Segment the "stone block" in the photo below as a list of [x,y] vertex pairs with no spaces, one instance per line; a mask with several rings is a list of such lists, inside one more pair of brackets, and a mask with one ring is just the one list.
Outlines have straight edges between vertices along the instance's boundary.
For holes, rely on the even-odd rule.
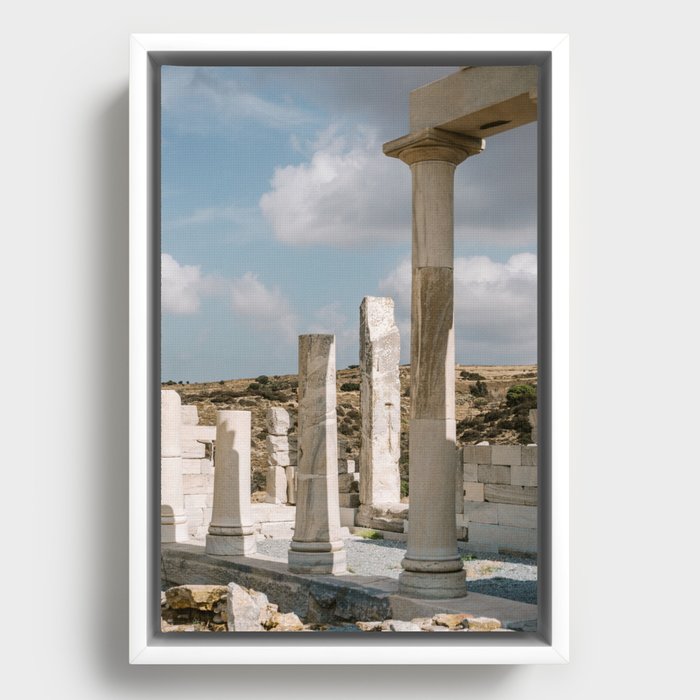
[[464,523],[467,527],[473,522],[488,524],[499,524],[498,505],[493,503],[483,502],[465,502],[464,509]]
[[184,497],[184,504],[186,510],[193,509],[201,509],[209,507],[212,503],[208,501],[207,495],[203,493],[198,494],[186,494]]
[[209,476],[214,474],[214,468],[213,463],[211,459],[200,459],[201,474]]
[[484,500],[491,502],[521,505],[528,505],[533,506],[537,505],[537,488],[533,487],[498,485],[494,484],[486,484],[484,487]]
[[187,495],[199,493],[209,493],[213,491],[213,476],[207,476],[200,474],[183,474],[183,492]]
[[285,467],[292,464],[290,450],[289,440],[287,436],[267,435],[265,441],[266,448],[268,455],[268,462],[269,466]]
[[357,465],[355,460],[351,459],[338,459],[338,474],[357,473]]
[[511,481],[512,485],[517,486],[535,487],[538,485],[537,472],[537,466],[513,466],[511,473]]
[[197,405],[181,405],[181,419],[182,425],[198,425],[199,421]]
[[517,445],[493,445],[491,448],[491,464],[517,466],[521,465],[521,446]]
[[355,527],[355,518],[358,508],[352,508],[340,507],[340,521],[341,527],[347,527],[351,529]]
[[195,529],[204,523],[204,508],[186,508],[185,513],[187,517],[188,526],[192,529],[195,528]]
[[466,464],[488,464],[492,463],[491,454],[492,446],[488,445],[465,445],[463,448],[463,462]]
[[537,445],[528,445],[522,447],[521,456],[522,466],[537,466],[538,462],[538,450]]
[[478,464],[478,482],[486,484],[511,484],[511,467],[498,464]]
[[463,482],[478,482],[478,464],[472,463],[463,463]]
[[531,428],[531,439],[533,443],[538,443],[538,431],[537,427],[538,419],[538,413],[537,409],[529,409],[529,420]]
[[295,424],[294,417],[290,414],[288,410],[282,407],[272,407],[268,409],[266,417],[266,426],[267,430],[271,435],[280,436],[286,436],[289,431],[293,429]]
[[339,506],[343,508],[355,508],[359,507],[360,503],[359,493],[339,493],[338,499],[339,501]]
[[267,470],[266,479],[266,488],[267,496],[264,502],[275,504],[282,504],[287,502],[287,478],[285,468],[281,466],[269,466]]
[[206,455],[206,445],[196,440],[182,440],[182,457],[185,459],[203,459]]
[[338,482],[339,492],[344,493],[352,493],[359,492],[359,475],[353,473],[338,474]]
[[464,495],[465,501],[484,501],[485,487],[483,483],[477,483],[467,482],[463,484],[464,488]]
[[455,509],[456,513],[462,513],[464,505],[463,486],[463,464],[460,453],[456,452],[455,457],[456,466],[455,473]]
[[498,515],[498,524],[511,527],[535,529],[537,526],[537,507],[533,506],[527,506],[497,503],[499,504],[489,504],[497,507]]
[[287,482],[287,502],[290,504],[296,504],[296,466],[291,466],[286,467],[285,471]]
[[511,550],[532,553],[537,552],[537,531],[532,529],[477,523],[472,523],[469,527],[469,544],[481,545],[492,548],[491,551]]
[[204,460],[196,459],[182,459],[182,472],[183,476],[188,475],[196,474],[197,475],[201,474],[201,465]]

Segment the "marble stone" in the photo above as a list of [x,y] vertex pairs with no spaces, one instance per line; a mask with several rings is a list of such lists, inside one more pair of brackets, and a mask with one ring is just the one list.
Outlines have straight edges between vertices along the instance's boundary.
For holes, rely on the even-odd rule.
[[267,412],[266,421],[268,433],[272,435],[286,435],[294,428],[294,419],[287,409],[280,407],[270,407]]
[[400,502],[400,476],[399,469],[401,420],[399,367],[400,355],[400,332],[394,321],[394,303],[390,297],[364,297],[360,309],[360,401],[361,423],[360,466],[360,502],[367,505]]
[[291,461],[290,445],[289,438],[285,435],[274,435],[268,434],[265,439],[265,443],[268,456],[268,463],[271,467],[275,466],[282,467],[288,466],[293,463]]
[[198,410],[196,405],[182,405],[181,408],[181,413],[182,425],[190,425],[195,426],[199,424]]
[[287,483],[287,502],[292,505],[296,504],[296,466],[291,465],[285,468],[285,472]]
[[269,466],[267,470],[266,479],[266,489],[267,495],[264,502],[276,504],[283,504],[287,502],[287,490],[288,482],[285,467],[281,466]]
[[161,503],[161,539],[162,543],[185,542],[189,540],[183,484],[181,441],[181,399],[177,392],[170,390],[161,390],[161,468],[160,481]]
[[299,336],[298,409],[298,452],[295,532],[288,555],[289,568],[293,573],[314,574],[337,574],[346,572],[346,555],[340,533],[338,478],[336,395],[335,340],[333,335],[312,334]]
[[213,503],[212,516],[206,539],[206,552],[210,554],[225,555],[247,555],[256,552],[254,528],[250,498],[251,460],[251,413],[247,411],[222,410],[217,412]]

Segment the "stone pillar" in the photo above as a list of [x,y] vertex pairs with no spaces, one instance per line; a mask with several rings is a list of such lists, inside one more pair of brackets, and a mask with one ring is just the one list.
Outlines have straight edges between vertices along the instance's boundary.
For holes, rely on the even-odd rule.
[[360,467],[360,502],[365,505],[400,503],[400,478],[399,469],[401,414],[399,369],[400,353],[400,333],[394,322],[394,303],[390,297],[364,297],[360,309],[360,402],[361,424]]
[[453,217],[454,173],[456,166],[466,158],[483,151],[484,140],[428,127],[384,145],[384,154],[401,159],[411,167],[413,188],[411,348],[411,408],[409,428],[409,528],[407,554],[402,562],[403,571],[399,579],[399,592],[421,598],[454,598],[466,595],[465,574],[457,548],[455,524],[455,455],[456,443],[454,375],[455,365],[453,319],[453,282],[454,250]]
[[289,488],[293,482],[296,463],[296,444],[288,433],[294,426],[294,420],[287,410],[281,407],[270,407],[267,413],[267,424],[268,434],[266,438],[266,446],[268,454],[268,466],[266,478],[266,489],[267,493],[266,502],[277,504],[293,503],[294,493],[294,488]]
[[292,572],[308,574],[333,574],[344,573],[346,569],[346,555],[340,533],[338,490],[335,342],[334,335],[301,335],[299,340],[298,405],[298,457],[295,530],[288,555],[289,568]]
[[216,443],[212,518],[206,539],[206,552],[210,554],[225,555],[247,555],[256,552],[256,545],[250,501],[251,481],[251,413],[247,411],[217,410]]
[[182,468],[181,427],[181,400],[179,394],[172,390],[161,390],[161,484],[161,543],[187,542],[189,538],[184,503]]

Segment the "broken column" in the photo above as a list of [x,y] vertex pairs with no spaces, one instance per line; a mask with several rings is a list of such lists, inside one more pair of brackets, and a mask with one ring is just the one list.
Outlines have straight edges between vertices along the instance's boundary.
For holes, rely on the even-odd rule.
[[268,434],[266,438],[266,446],[268,454],[268,465],[266,483],[266,489],[267,493],[266,502],[278,504],[295,503],[295,495],[294,482],[297,459],[297,452],[296,439],[288,434],[294,426],[294,419],[287,410],[281,407],[273,407],[267,410],[267,424]]
[[398,158],[411,167],[413,188],[411,346],[411,408],[409,428],[409,528],[407,552],[402,562],[403,571],[399,579],[399,591],[418,598],[454,598],[466,595],[465,574],[457,548],[455,525],[455,456],[456,442],[454,374],[453,287],[454,248],[453,221],[454,173],[456,166],[469,156],[481,152],[484,140],[434,128],[425,128],[384,145],[384,154]]
[[394,322],[394,303],[390,297],[364,297],[360,309],[360,402],[361,424],[360,465],[360,502],[364,505],[398,503],[401,497],[399,468],[401,419],[399,366],[400,356],[400,333]]
[[256,547],[250,499],[251,471],[251,412],[226,410],[217,412],[215,465],[214,470],[214,484],[212,517],[206,540],[206,552],[210,554],[225,555],[246,555],[256,552]]
[[329,574],[344,573],[346,569],[346,555],[340,535],[338,488],[335,345],[334,335],[299,335],[298,410],[298,445],[297,496],[295,530],[288,555],[289,568],[291,572],[309,574]]
[[179,394],[172,390],[161,390],[161,480],[160,484],[161,496],[161,539],[162,543],[187,542],[189,538],[184,503],[182,469],[181,428],[181,400]]

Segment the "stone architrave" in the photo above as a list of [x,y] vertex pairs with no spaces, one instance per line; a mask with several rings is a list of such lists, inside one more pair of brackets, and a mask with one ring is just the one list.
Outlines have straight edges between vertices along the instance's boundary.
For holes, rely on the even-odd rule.
[[215,466],[212,516],[206,540],[206,552],[210,554],[225,555],[247,555],[256,552],[256,546],[250,498],[251,474],[251,413],[247,411],[222,410],[217,412]]
[[453,598],[466,596],[465,572],[458,552],[455,525],[456,438],[455,413],[455,363],[453,317],[454,232],[453,225],[454,173],[457,165],[469,156],[480,153],[485,145],[482,139],[433,128],[424,128],[384,145],[385,155],[398,158],[410,166],[412,173],[413,208],[412,253],[411,360],[411,408],[409,428],[409,523],[407,553],[402,562],[403,571],[399,578],[399,592],[419,598]]
[[288,555],[289,570],[296,573],[311,574],[338,574],[346,572],[346,554],[340,534],[340,517],[338,491],[335,339],[334,335],[299,335],[298,410],[298,456],[295,530]]
[[182,417],[180,396],[175,390],[161,390],[161,480],[160,484],[161,496],[161,539],[163,543],[188,542],[187,519],[184,506],[183,477],[182,472],[181,423]]
[[401,420],[399,367],[400,355],[400,332],[394,321],[394,303],[390,297],[364,297],[360,309],[360,401],[361,423],[360,468],[360,502],[364,505],[398,503],[400,499],[400,474],[399,469]]

